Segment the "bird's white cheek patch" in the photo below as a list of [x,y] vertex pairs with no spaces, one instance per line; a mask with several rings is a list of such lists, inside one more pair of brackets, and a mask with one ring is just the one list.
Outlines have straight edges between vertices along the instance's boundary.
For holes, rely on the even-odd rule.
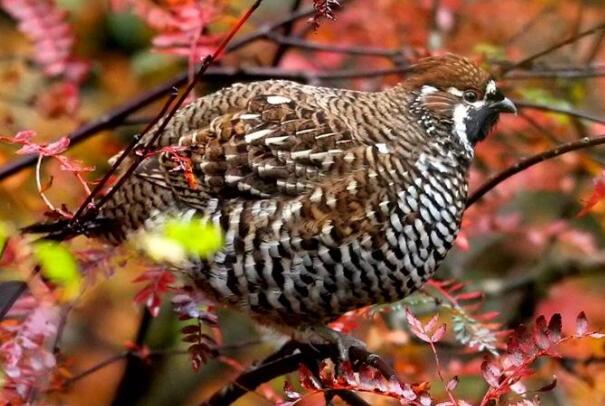
[[496,94],[497,90],[496,83],[492,80],[491,80],[487,83],[486,88],[486,95],[492,95]]
[[465,104],[460,104],[455,107],[453,116],[454,122],[454,130],[455,134],[460,140],[466,149],[472,149],[467,136],[467,130],[465,121],[468,115],[468,108]]

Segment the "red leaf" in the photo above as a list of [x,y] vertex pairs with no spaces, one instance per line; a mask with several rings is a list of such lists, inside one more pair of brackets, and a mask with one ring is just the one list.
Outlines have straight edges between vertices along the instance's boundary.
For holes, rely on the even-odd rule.
[[325,18],[331,20],[335,20],[335,13],[334,9],[340,5],[338,0],[313,0],[314,11],[314,15],[311,20],[311,21],[316,29],[318,28],[320,19]]
[[583,311],[578,314],[576,322],[576,334],[577,336],[581,336],[585,335],[588,331],[588,322],[584,311]]
[[455,376],[447,383],[446,388],[449,391],[453,391],[457,386],[459,382],[459,378],[456,376]]
[[562,332],[562,319],[560,313],[555,313],[551,318],[548,325],[548,336],[552,344],[553,343],[557,343],[561,341],[562,335],[561,330]]
[[549,349],[551,347],[551,343],[550,339],[548,335],[548,326],[546,325],[546,321],[545,317],[541,315],[537,318],[535,327],[534,332],[534,337],[535,343],[540,349],[545,350]]
[[59,160],[60,164],[60,169],[64,171],[79,173],[80,172],[89,172],[94,170],[96,168],[93,166],[89,166],[85,165],[82,161],[71,159],[64,156],[55,156],[55,158]]
[[37,144],[31,143],[33,144],[27,144],[22,147],[15,152],[17,154],[22,155],[33,154],[37,154],[41,153],[42,149],[42,147]]
[[552,382],[544,386],[543,386],[536,390],[538,392],[547,392],[552,390],[556,387],[557,383],[557,381],[556,377],[554,377]]
[[20,143],[25,144],[31,142],[34,137],[36,136],[36,132],[31,130],[25,130],[23,131],[19,131],[13,138],[16,143]]
[[496,366],[492,363],[488,361],[484,361],[481,366],[482,375],[487,383],[492,387],[496,388],[500,386],[500,378],[502,371]]
[[156,317],[159,313],[161,301],[161,296],[171,289],[171,285],[176,279],[174,275],[169,271],[158,269],[152,269],[140,275],[133,282],[147,282],[149,283],[137,293],[134,299],[136,303],[144,304],[149,310],[153,317]]
[[446,325],[444,324],[441,326],[435,331],[431,337],[431,342],[435,343],[441,340],[445,334],[446,330]]
[[63,137],[58,140],[54,142],[49,144],[45,147],[43,147],[43,155],[48,156],[52,156],[64,153],[70,145],[70,141],[68,137]]
[[284,383],[284,387],[283,389],[287,399],[290,401],[295,401],[301,399],[301,394],[294,390],[293,386],[292,385],[288,379],[286,379]]
[[477,299],[483,297],[483,293],[478,291],[474,292],[469,292],[456,295],[456,299],[459,300],[472,300]]
[[321,383],[317,379],[309,369],[303,364],[299,364],[299,377],[301,385],[305,388],[309,390],[320,390],[322,387]]
[[423,327],[421,322],[414,316],[408,308],[406,308],[405,311],[406,319],[411,329],[422,332],[423,331]]
[[585,215],[598,203],[605,197],[605,173],[594,179],[594,189],[589,197],[584,203],[581,210],[577,215],[577,217],[581,217]]
[[433,331],[439,319],[439,316],[436,314],[430,319],[428,323],[424,326],[423,331],[428,332],[429,332]]

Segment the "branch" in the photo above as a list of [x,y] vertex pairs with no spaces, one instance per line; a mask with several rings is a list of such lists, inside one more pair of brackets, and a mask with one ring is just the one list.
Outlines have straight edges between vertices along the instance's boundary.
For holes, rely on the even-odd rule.
[[[49,389],[48,392],[62,391],[68,388],[77,382],[102,369],[131,355],[137,355],[135,351],[130,350],[117,354],[113,355],[85,370],[75,375],[64,381],[59,385]],[[255,340],[253,341],[248,341],[221,346],[220,348],[216,348],[217,354],[222,355],[230,351],[237,350],[250,346],[259,344],[261,343]],[[190,355],[187,349],[168,349],[166,350],[155,350],[151,351],[145,356],[151,358],[161,356]]]
[[[131,351],[126,354],[126,365],[112,402],[112,405],[130,405],[135,404],[141,399],[149,385],[152,375],[152,369],[144,362],[146,361]],[[144,346],[145,341],[152,319],[150,312],[144,307],[141,319],[135,340],[135,348],[141,348]]]
[[605,23],[602,23],[592,28],[572,36],[543,50],[528,57],[516,63],[511,66],[504,69],[503,74],[505,75],[509,72],[521,68],[526,68],[530,67],[535,60],[548,54],[560,48],[573,43],[586,36],[591,35],[605,29]]
[[589,138],[587,137],[582,139],[562,144],[554,148],[524,159],[523,159],[516,164],[504,170],[486,182],[471,194],[467,200],[467,208],[474,204],[484,196],[488,192],[493,189],[505,180],[526,169],[537,164],[564,154],[570,152],[588,148],[603,144],[605,144],[605,135],[598,135],[600,136]]
[[402,49],[395,49],[372,47],[348,46],[343,46],[313,42],[299,38],[286,36],[275,32],[268,32],[265,37],[281,45],[285,45],[306,50],[339,53],[361,56],[369,56],[382,57],[392,59],[402,54]]
[[[187,82],[188,78],[188,72],[184,71],[176,77],[130,101],[108,112],[100,118],[84,125],[68,135],[71,145],[77,144],[101,131],[113,128],[132,114],[160,99]],[[264,25],[257,30],[234,41],[226,48],[226,52],[233,52],[255,41],[265,37],[266,33],[298,20],[311,16],[314,12],[313,7],[309,6],[274,22],[270,24]],[[37,155],[27,155],[0,168],[0,181],[36,163]]]
[[[279,45],[274,55],[270,66],[274,67],[278,66],[289,48],[287,44],[279,44]],[[294,21],[291,21],[283,26],[283,33],[285,36],[289,36],[292,34],[294,27]],[[301,6],[302,0],[293,0],[291,7],[291,13],[295,13]]]
[[605,124],[605,118],[598,116],[585,112],[573,109],[542,104],[515,100],[514,102],[517,107],[544,111],[562,114],[598,123]]
[[[223,406],[230,405],[250,391],[254,390],[263,383],[268,382],[280,376],[297,370],[300,364],[308,364],[328,358],[334,358],[338,356],[339,351],[336,345],[309,345],[290,340],[282,346],[278,351],[266,358],[258,365],[239,375],[234,382],[218,391],[199,406]],[[387,380],[396,375],[394,370],[381,360],[378,356],[360,348],[351,347],[349,355],[354,365],[364,364],[369,365],[379,370]],[[339,396],[352,406],[368,406],[367,402],[351,391],[327,389],[330,393]]]
[[507,322],[510,327],[515,326],[533,316],[540,299],[547,294],[548,288],[570,277],[579,277],[602,274],[603,266],[605,262],[605,254],[602,252],[595,255],[580,257],[562,261],[545,266],[537,266],[535,270],[501,279],[488,279],[478,285],[478,289],[485,293],[487,298],[498,298],[508,297],[512,294],[521,293],[517,300],[517,310]]
[[519,80],[542,79],[581,79],[605,76],[605,66],[599,64],[587,65],[589,66],[580,67],[568,66],[552,68],[536,68],[525,70],[518,70],[506,76],[506,80]]

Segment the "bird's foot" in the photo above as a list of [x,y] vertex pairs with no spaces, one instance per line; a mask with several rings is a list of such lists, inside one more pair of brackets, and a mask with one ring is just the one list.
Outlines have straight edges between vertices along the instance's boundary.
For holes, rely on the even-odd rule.
[[337,352],[337,359],[334,360],[337,365],[348,361],[355,370],[364,365],[370,366],[381,372],[386,379],[396,378],[396,372],[378,355],[368,351],[364,342],[358,339],[329,328],[324,326],[313,326],[297,331],[294,336],[295,340],[301,343],[305,343],[312,347],[315,346],[332,346],[336,348]]
[[310,344],[311,346],[316,345],[320,346],[325,345],[335,345],[338,351],[338,357],[340,361],[345,361],[349,360],[349,353],[352,348],[358,348],[365,351],[366,350],[366,346],[364,342],[351,336],[342,333],[324,326],[313,326],[297,331],[294,336],[294,339],[302,343]]

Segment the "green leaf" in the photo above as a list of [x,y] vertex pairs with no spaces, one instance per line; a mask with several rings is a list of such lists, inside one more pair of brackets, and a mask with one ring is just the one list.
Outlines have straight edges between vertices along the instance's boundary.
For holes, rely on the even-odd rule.
[[482,42],[475,45],[473,49],[473,53],[478,54],[484,55],[485,57],[489,59],[506,60],[507,58],[505,48],[494,44]]
[[0,254],[2,251],[2,249],[8,238],[8,228],[5,223],[1,222],[0,223]]
[[42,268],[42,274],[52,282],[63,288],[63,299],[68,300],[74,299],[79,294],[82,278],[77,265],[75,258],[68,249],[59,243],[48,241],[42,241],[34,244],[34,253]]
[[173,219],[167,221],[164,227],[164,237],[178,244],[189,254],[204,258],[218,251],[223,246],[223,238],[221,229],[217,226],[205,220],[198,218],[194,218],[190,220]]

